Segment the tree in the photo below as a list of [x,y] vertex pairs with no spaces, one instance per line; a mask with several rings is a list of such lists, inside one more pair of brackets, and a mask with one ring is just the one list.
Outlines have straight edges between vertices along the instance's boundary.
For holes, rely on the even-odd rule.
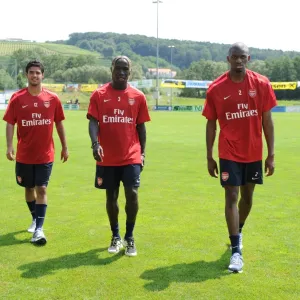
[[203,47],[200,52],[201,58],[201,59],[208,60],[212,60],[212,56],[210,51],[207,47]]
[[215,79],[227,70],[227,64],[223,62],[220,62],[206,61],[202,59],[200,61],[192,63],[190,67],[186,70],[180,74],[180,75],[182,79],[197,80],[213,80]]
[[86,40],[81,40],[83,41],[79,41],[77,44],[78,47],[84,49],[92,51],[93,50],[93,46],[91,45],[90,41]]
[[103,54],[105,58],[112,58],[114,55],[114,51],[113,47],[109,46],[110,47],[105,47],[102,51]]
[[[286,56],[283,57],[278,59],[271,59],[266,61],[269,71],[269,79],[274,82],[297,81],[297,71],[295,68],[294,63],[292,59]],[[300,97],[300,93],[299,90],[275,90],[275,93],[278,99],[290,99],[294,98],[295,99]]]
[[253,60],[255,61],[250,61],[249,65],[248,63],[248,68],[253,71],[268,77],[269,75],[269,71],[265,61],[259,60]]
[[43,57],[45,56],[44,52],[39,48],[31,48],[33,49],[25,50],[21,49],[14,52],[11,58],[17,60],[18,70],[22,70],[25,71],[25,68],[27,64],[30,60],[38,60],[43,61]]
[[27,83],[27,79],[23,74],[19,73],[17,77],[17,85],[19,89],[24,88],[25,88]]
[[55,55],[49,55],[45,56],[44,55],[42,59],[45,67],[45,77],[51,77],[53,74],[54,73],[59,70],[63,70],[66,68],[67,58],[61,55],[53,54]]
[[269,77],[271,81],[296,81],[297,79],[297,72],[295,69],[292,59],[286,56],[285,56],[278,59],[274,59],[270,60],[267,61],[267,65],[269,70]]
[[296,76],[298,81],[300,81],[300,56],[298,56],[294,58],[293,61],[294,67],[297,74]]
[[133,64],[131,74],[131,80],[139,80],[143,78],[143,74],[142,67],[138,64]]
[[0,90],[11,89],[16,89],[17,87],[17,82],[11,77],[10,76],[5,70],[1,69],[0,70]]

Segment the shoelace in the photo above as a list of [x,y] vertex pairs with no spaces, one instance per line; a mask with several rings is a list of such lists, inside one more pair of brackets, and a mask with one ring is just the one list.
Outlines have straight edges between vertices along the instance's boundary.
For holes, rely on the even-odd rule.
[[34,233],[34,237],[36,237],[42,234],[42,230],[41,229],[37,229]]
[[117,246],[119,239],[117,238],[113,238],[111,242],[112,247],[113,246]]
[[241,259],[239,255],[233,255],[231,259],[231,262],[229,263],[234,264],[240,264],[241,263]]
[[128,240],[127,241],[127,247],[130,248],[134,248],[134,240],[132,239]]

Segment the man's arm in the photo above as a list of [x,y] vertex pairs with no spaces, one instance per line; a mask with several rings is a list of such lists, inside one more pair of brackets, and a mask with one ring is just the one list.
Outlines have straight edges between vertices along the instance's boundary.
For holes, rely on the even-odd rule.
[[69,155],[67,146],[66,137],[64,126],[62,121],[58,121],[60,122],[56,122],[56,128],[58,135],[59,136],[62,148],[61,155],[61,161],[62,159],[64,163],[65,162],[68,160]]
[[96,119],[89,115],[89,135],[91,140],[93,152],[93,156],[95,160],[101,162],[104,155],[103,152],[103,150],[98,141],[98,137],[99,131],[100,130],[98,121]]
[[142,124],[137,124],[136,128],[138,133],[139,140],[141,148],[141,150],[142,168],[144,165],[145,157],[146,139],[146,128],[145,123],[140,123]]
[[216,135],[216,120],[209,120],[207,121],[206,130],[206,143],[207,155],[207,159],[213,158],[213,147]]
[[142,124],[138,124],[136,127],[138,134],[140,144],[141,148],[141,154],[144,155],[145,155],[146,139],[146,128],[145,123],[140,123]]
[[89,134],[91,141],[92,145],[97,142],[98,142],[99,125],[97,120],[94,118],[90,116],[89,117]]
[[268,156],[274,156],[274,125],[272,117],[271,111],[266,111],[268,112],[264,112],[263,115],[262,121],[263,129],[267,145],[268,151]]
[[274,157],[275,153],[274,146],[274,125],[272,117],[271,110],[270,110],[266,112],[263,112],[262,120],[262,124],[265,137],[267,145],[268,153],[267,160],[266,158],[265,165],[265,171],[267,174],[267,176],[271,176],[274,172]]
[[207,157],[207,161],[208,171],[211,176],[217,178],[218,170],[217,164],[215,160],[213,158],[213,147],[216,135],[216,120],[209,120],[207,121],[206,130],[206,141]]
[[6,128],[6,133],[7,151],[6,153],[7,159],[11,161],[15,159],[15,155],[13,147],[13,143],[14,129],[14,125],[7,123]]

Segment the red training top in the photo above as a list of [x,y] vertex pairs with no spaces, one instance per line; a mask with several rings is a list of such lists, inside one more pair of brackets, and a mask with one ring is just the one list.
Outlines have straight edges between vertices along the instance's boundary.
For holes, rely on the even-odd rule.
[[90,99],[87,117],[91,116],[99,121],[99,134],[98,139],[103,149],[104,155],[102,162],[97,162],[98,165],[107,166],[118,166],[141,163],[141,150],[136,125],[144,123],[150,120],[146,99],[144,94],[140,91],[134,88],[129,85],[125,90],[115,90],[109,82],[93,92]]
[[252,162],[262,160],[263,151],[262,132],[262,118],[263,112],[267,112],[277,105],[276,97],[269,81],[266,77],[246,69],[246,75],[242,83],[236,83],[231,80],[228,72],[222,75],[212,83],[207,92],[206,100],[202,114],[209,120],[218,120],[220,128],[219,141],[219,158],[240,162]]
[[8,123],[14,125],[17,123],[17,136],[18,142],[17,146],[16,161],[21,163],[30,164],[44,164],[54,161],[53,123],[63,121],[65,118],[61,103],[57,95],[44,88],[38,96],[32,96],[26,87],[13,94],[3,118]]

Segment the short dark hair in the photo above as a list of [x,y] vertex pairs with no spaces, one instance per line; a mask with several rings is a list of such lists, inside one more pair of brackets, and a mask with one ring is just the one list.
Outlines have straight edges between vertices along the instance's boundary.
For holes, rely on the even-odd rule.
[[130,59],[126,56],[116,56],[112,61],[111,68],[112,72],[114,68],[116,63],[118,60],[123,59],[126,61],[127,61],[129,68],[130,71],[131,69],[132,64]]
[[237,43],[232,44],[230,48],[229,47],[228,55],[231,56],[232,52],[235,50],[241,50],[248,54],[249,56],[249,50],[248,46],[241,42],[237,42]]
[[41,69],[42,75],[44,72],[44,66],[40,61],[36,60],[31,60],[26,66],[26,73],[28,73],[28,70],[32,67],[39,67]]

